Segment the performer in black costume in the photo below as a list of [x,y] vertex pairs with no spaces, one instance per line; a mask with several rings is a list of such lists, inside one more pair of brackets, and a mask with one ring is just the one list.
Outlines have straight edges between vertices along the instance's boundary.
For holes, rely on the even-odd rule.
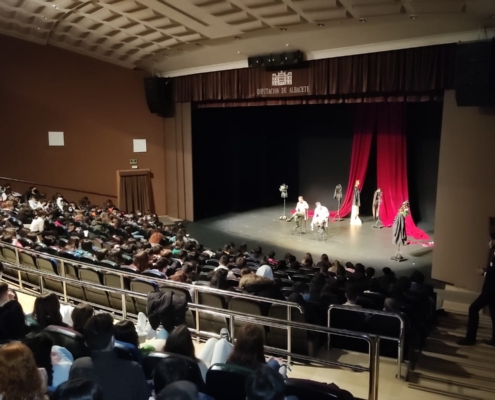
[[393,243],[398,245],[398,250],[396,254],[392,259],[398,261],[404,260],[404,258],[400,252],[400,246],[405,245],[407,241],[406,224],[406,218],[409,213],[409,202],[405,201],[401,206],[398,213],[394,219],[393,228]]

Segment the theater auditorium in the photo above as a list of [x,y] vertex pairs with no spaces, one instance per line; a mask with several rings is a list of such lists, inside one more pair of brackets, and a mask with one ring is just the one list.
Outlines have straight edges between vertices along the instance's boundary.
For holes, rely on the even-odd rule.
[[495,91],[495,1],[485,0],[0,0],[0,400],[283,400],[390,400],[493,399],[495,395]]

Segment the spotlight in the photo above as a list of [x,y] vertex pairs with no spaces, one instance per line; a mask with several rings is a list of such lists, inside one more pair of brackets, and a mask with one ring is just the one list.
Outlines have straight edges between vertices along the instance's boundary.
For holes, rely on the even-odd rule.
[[408,17],[412,20],[414,20],[418,19],[418,16],[417,15],[411,15]]
[[366,18],[361,18],[358,20],[362,23],[364,23],[368,21]]

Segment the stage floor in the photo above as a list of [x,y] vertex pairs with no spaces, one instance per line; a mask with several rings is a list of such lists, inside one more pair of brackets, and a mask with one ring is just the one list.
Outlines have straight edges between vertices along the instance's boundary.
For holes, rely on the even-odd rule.
[[[206,246],[215,249],[220,248],[229,241],[233,241],[237,246],[243,242],[247,243],[250,249],[256,245],[261,245],[265,255],[272,249],[277,253],[277,258],[282,258],[287,251],[301,259],[306,252],[310,252],[315,260],[319,260],[321,254],[326,253],[330,259],[337,259],[344,263],[350,261],[354,263],[361,262],[366,267],[370,266],[377,269],[377,274],[381,276],[381,268],[388,266],[401,275],[409,275],[413,270],[418,269],[427,277],[431,276],[432,255],[433,247],[426,247],[416,244],[402,247],[402,254],[407,260],[400,262],[390,260],[396,251],[396,247],[392,242],[392,235],[391,228],[372,229],[373,222],[372,217],[363,217],[363,226],[350,226],[348,217],[340,222],[331,222],[327,231],[327,236],[324,241],[319,241],[316,232],[311,233],[308,220],[308,233],[300,235],[294,233],[295,222],[288,223],[279,220],[282,210],[280,206],[258,209],[242,213],[231,213],[220,216],[186,224],[188,233]],[[428,231],[431,242],[434,236]]]

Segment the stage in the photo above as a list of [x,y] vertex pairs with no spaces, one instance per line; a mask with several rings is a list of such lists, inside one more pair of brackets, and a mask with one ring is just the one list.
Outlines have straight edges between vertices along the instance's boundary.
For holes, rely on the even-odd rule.
[[[392,244],[392,235],[391,228],[372,229],[373,222],[372,217],[363,216],[363,226],[350,226],[348,217],[340,222],[330,222],[325,240],[319,242],[317,233],[310,231],[310,221],[306,222],[308,233],[300,235],[294,233],[295,221],[289,223],[278,219],[284,207],[277,206],[266,208],[261,208],[241,213],[231,213],[186,224],[188,233],[206,246],[215,249],[220,248],[229,241],[233,241],[237,246],[242,242],[246,242],[251,250],[256,244],[262,246],[264,254],[274,249],[277,258],[283,258],[285,253],[289,252],[301,259],[306,252],[310,252],[316,262],[322,253],[327,253],[330,259],[337,259],[344,263],[348,261],[355,263],[360,262],[366,266],[377,268],[377,275],[381,275],[381,269],[386,266],[392,268],[399,275],[409,275],[413,270],[418,269],[430,279],[433,247],[424,247],[420,244],[409,245],[402,248],[402,254],[407,260],[400,262],[392,261],[391,257],[396,253],[396,246]],[[431,230],[420,225],[430,236],[430,241],[434,240]]]

